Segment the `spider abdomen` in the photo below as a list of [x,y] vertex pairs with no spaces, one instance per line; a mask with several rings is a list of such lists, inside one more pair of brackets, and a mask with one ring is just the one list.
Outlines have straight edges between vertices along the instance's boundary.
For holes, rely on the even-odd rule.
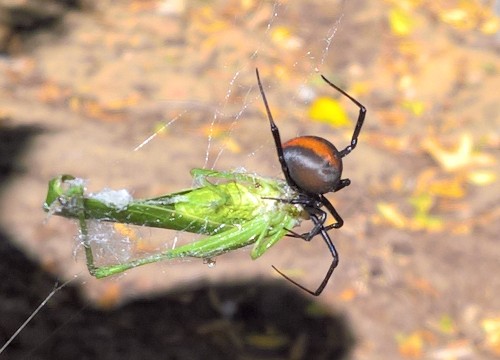
[[315,136],[302,136],[290,140],[283,144],[283,152],[290,176],[300,190],[310,194],[324,194],[335,190],[340,180],[342,172],[342,159],[339,152],[334,145],[325,139]]

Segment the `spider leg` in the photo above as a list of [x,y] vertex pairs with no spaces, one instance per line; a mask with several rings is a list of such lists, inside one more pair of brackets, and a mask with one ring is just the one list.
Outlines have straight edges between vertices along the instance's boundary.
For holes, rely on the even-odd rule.
[[297,238],[302,239],[308,241],[305,239],[305,235],[309,234],[308,233],[302,234],[300,234],[292,230],[288,229],[286,229],[288,232],[289,233],[285,235],[288,237]]
[[[331,264],[324,278],[318,287],[315,291],[310,290],[295,281],[283,273],[274,266],[271,267],[276,271],[287,280],[301,289],[314,296],[319,296],[322,292],[326,286],[333,272],[337,266],[339,262],[339,257],[335,247],[328,234],[326,228],[321,226],[321,230],[319,232],[327,245],[331,254],[333,259]],[[321,220],[317,218],[317,216],[311,213],[311,218],[315,225],[322,225]]]
[[351,182],[350,183],[350,179],[341,179],[339,183],[335,189],[332,191],[336,192],[344,188],[345,187],[349,186]]
[[[316,218],[315,225],[309,232],[302,234],[292,233],[292,237],[297,237],[309,241],[315,236],[319,234],[323,228],[327,231],[333,229],[337,229],[343,226],[344,222],[342,218],[338,213],[334,207],[324,195],[318,194],[316,199],[308,200],[303,198],[299,198],[294,201],[291,201],[292,204],[299,204],[303,206],[306,212],[310,215],[311,219]],[[336,222],[325,227],[324,227],[327,217],[327,213],[323,210],[319,208],[321,205],[325,206],[329,213],[332,215]],[[340,184],[342,187],[336,189],[335,192],[350,184],[350,179],[343,179]]]
[[324,223],[326,222],[327,217],[327,213],[319,208],[315,207],[307,208],[304,209],[308,212],[311,219],[315,224],[313,228],[307,233],[303,234],[302,238],[306,241],[309,241],[317,235],[321,233],[321,231],[324,227]]
[[336,221],[336,223],[331,224],[325,227],[324,228],[325,232],[331,229],[337,229],[343,226],[344,222],[342,218],[338,213],[334,207],[329,201],[327,198],[322,195],[320,195],[321,202],[327,209]]
[[309,199],[299,196],[299,198],[290,200],[289,199],[285,199],[269,197],[262,197],[262,199],[267,199],[289,203],[294,204],[302,205],[304,209],[310,216],[314,215],[318,219],[319,223],[316,223],[314,227],[309,231],[305,233],[300,234],[290,229],[286,229],[288,232],[287,237],[299,238],[304,240],[309,241],[315,236],[320,233],[320,230],[324,224],[326,220],[327,216],[326,212],[320,209],[321,203],[320,199]]
[[268,103],[267,99],[264,92],[259,73],[258,69],[256,67],[256,74],[259,88],[265,107],[270,124],[271,131],[274,139],[275,145],[277,152],[279,161],[287,183],[291,186],[297,188],[289,173],[288,167],[286,163],[283,151],[279,130],[273,119]]
[[[298,192],[299,197],[289,203],[302,205],[303,208],[309,215],[315,226],[307,233],[303,234],[299,234],[289,230],[288,236],[300,238],[309,241],[319,233],[327,245],[332,256],[332,262],[323,280],[315,291],[310,290],[290,278],[273,266],[276,271],[286,279],[298,287],[312,295],[317,296],[322,293],[339,261],[338,254],[333,243],[328,234],[328,230],[335,228],[340,228],[343,224],[343,220],[329,201],[325,198],[323,194],[311,193],[305,191],[298,186],[292,178],[284,156],[283,146],[281,140],[279,130],[273,119],[260,77],[258,69],[255,70],[259,88],[265,107],[280,164],[285,178],[288,185]],[[356,146],[358,139],[366,114],[366,110],[364,106],[344,91],[332,83],[322,76],[327,83],[355,103],[359,108],[359,113],[355,129],[351,140],[351,144],[340,152],[340,156],[343,157],[350,153]],[[334,191],[338,191],[351,184],[349,179],[341,179]],[[326,227],[324,225],[329,212],[337,222]],[[327,211],[320,209],[321,206],[325,206]]]
[[286,235],[294,238],[299,238],[306,241],[309,241],[317,235],[320,234],[326,220],[327,216],[326,212],[320,209],[313,207],[305,207],[305,209],[311,218],[315,217],[313,221],[315,224],[313,228],[309,231],[302,234],[287,229],[290,233]]
[[366,108],[359,102],[343,90],[335,85],[327,79],[322,75],[321,76],[324,81],[332,87],[351,100],[354,104],[358,106],[359,112],[357,122],[351,140],[351,144],[344,149],[340,151],[340,156],[343,157],[347,155],[356,147],[361,129],[365,119],[366,113]]

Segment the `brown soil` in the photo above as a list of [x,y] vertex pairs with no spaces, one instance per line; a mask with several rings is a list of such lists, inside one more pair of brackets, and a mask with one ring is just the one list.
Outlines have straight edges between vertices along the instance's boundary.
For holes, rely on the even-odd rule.
[[[402,35],[389,25],[398,19],[404,22],[404,10],[360,0],[324,6],[322,1],[277,3],[242,1],[188,2],[169,16],[160,10],[161,1],[87,1],[84,9],[68,8],[47,29],[31,31],[0,30],[6,53],[0,60],[1,225],[0,345],[4,343],[59,282],[77,278],[55,294],[4,353],[7,358],[51,359],[56,358],[279,359],[332,359],[346,357],[358,359],[492,359],[500,355],[500,346],[483,324],[499,319],[500,269],[498,180],[479,185],[470,180],[482,174],[498,174],[500,63],[498,59],[498,36],[487,34],[488,13],[472,15],[471,8],[462,22],[445,21],[450,8],[421,3],[411,10],[410,34]],[[319,134],[340,145],[348,141],[353,128],[337,128],[307,118],[309,105],[298,92],[304,86],[320,95],[331,96],[332,90],[322,83],[314,68],[352,92],[369,110],[358,148],[345,159],[344,172],[353,184],[330,198],[345,220],[344,228],[331,232],[342,261],[322,296],[313,299],[274,274],[271,263],[289,271],[301,282],[313,288],[323,277],[330,260],[320,239],[308,243],[286,238],[255,262],[246,249],[219,257],[214,269],[196,261],[148,265],[111,279],[95,280],[87,272],[80,251],[74,259],[76,225],[67,219],[46,217],[41,208],[49,179],[63,172],[87,179],[89,191],[127,188],[137,197],[152,197],[190,187],[189,169],[206,166],[226,170],[242,167],[262,175],[281,176],[257,87],[253,68],[259,66],[272,109],[284,140],[299,134]],[[138,151],[133,150],[161,126],[181,114],[179,119]],[[466,148],[467,139],[472,139],[472,150],[461,153],[453,148],[460,143]],[[341,101],[353,119],[357,115],[352,103]],[[177,234],[166,231],[164,236],[172,240]],[[335,31],[331,45],[324,41]]]

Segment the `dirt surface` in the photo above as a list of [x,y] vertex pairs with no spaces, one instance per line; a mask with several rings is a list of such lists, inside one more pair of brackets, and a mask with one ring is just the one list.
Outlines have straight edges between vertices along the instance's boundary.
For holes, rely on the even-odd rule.
[[[73,279],[69,285],[57,292],[0,357],[48,359],[56,358],[279,359],[333,359],[345,357],[356,359],[492,359],[500,357],[500,272],[498,167],[500,116],[497,91],[500,84],[498,18],[475,2],[392,3],[300,1],[289,2],[225,1],[186,3],[179,1],[86,1],[84,8],[72,7],[57,15],[59,20],[29,32],[9,31],[0,63],[1,223],[0,347],[54,288],[54,284]],[[242,167],[262,175],[281,177],[253,68],[259,66],[273,114],[285,139],[304,134],[322,135],[342,147],[350,138],[358,110],[348,101],[339,100],[351,119],[349,125],[316,121],[310,115],[313,102],[323,96],[339,99],[321,80],[317,71],[348,90],[369,109],[358,147],[344,161],[344,175],[352,180],[351,186],[329,197],[345,220],[344,228],[330,232],[342,260],[322,296],[313,299],[273,273],[271,263],[286,271],[310,288],[321,282],[330,260],[321,239],[308,243],[286,238],[254,262],[247,249],[220,256],[214,269],[197,260],[148,265],[109,279],[97,280],[88,275],[80,249],[74,242],[78,227],[70,220],[46,216],[41,208],[50,178],[65,172],[88,180],[88,191],[128,188],[136,198],[151,197],[191,187],[190,170],[198,166],[226,170]],[[188,241],[189,237],[165,230],[165,238]]]

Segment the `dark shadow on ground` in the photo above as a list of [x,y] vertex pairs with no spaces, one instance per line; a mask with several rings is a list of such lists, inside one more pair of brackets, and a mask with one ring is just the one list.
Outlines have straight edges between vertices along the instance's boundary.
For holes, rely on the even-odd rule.
[[43,31],[54,34],[58,33],[62,34],[66,32],[63,22],[65,15],[70,11],[76,11],[90,8],[90,3],[83,0],[26,0],[28,1],[6,2],[0,2],[0,54],[17,53],[22,51],[32,36]]
[[[354,337],[343,316],[325,311],[314,298],[281,283],[256,282],[250,283],[202,287],[133,302],[111,311],[93,309],[79,297],[77,288],[68,286],[57,292],[10,345],[0,357],[11,359],[245,359],[338,359],[347,358],[354,344]],[[37,264],[29,259],[10,242],[4,230],[0,229],[0,327],[0,348],[53,289],[57,280],[39,268]],[[20,156],[32,137],[41,130],[30,127],[5,128],[0,128],[0,187],[15,173],[23,170],[18,165]]]

